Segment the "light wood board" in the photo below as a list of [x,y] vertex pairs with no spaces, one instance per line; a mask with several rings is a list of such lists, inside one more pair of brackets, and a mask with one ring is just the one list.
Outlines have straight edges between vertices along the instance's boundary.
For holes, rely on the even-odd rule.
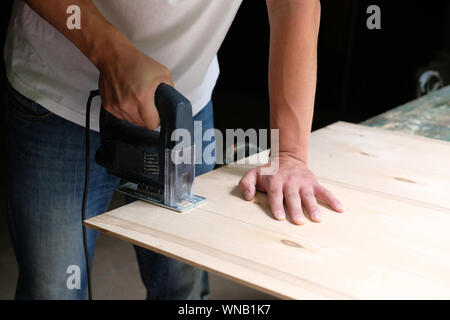
[[419,205],[424,205],[450,212],[450,143],[418,136],[413,137],[405,134],[341,122],[339,122],[315,132],[311,135],[309,165],[313,172],[324,179],[344,184],[349,187],[357,187],[366,191],[380,193],[413,202]]
[[[195,182],[195,193],[209,198],[207,203],[186,213],[180,214],[139,201],[86,221],[86,225],[121,239],[164,254],[245,284],[281,298],[296,299],[435,299],[450,298],[450,222],[448,161],[450,152],[450,143],[406,136],[371,128],[343,123],[337,123],[312,134],[310,150],[310,165],[320,178],[321,183],[335,193],[346,207],[346,212],[340,215],[323,206],[324,220],[320,225],[310,222],[303,226],[296,226],[287,221],[276,221],[271,218],[266,197],[259,192],[253,202],[244,201],[237,186],[239,179],[252,166],[247,164],[233,164],[200,177]],[[421,183],[399,181],[394,177],[399,177]],[[424,196],[417,199],[419,192]]]

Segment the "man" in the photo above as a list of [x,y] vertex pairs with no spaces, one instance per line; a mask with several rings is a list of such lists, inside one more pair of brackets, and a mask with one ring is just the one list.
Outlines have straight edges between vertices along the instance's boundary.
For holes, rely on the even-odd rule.
[[[80,213],[84,176],[84,145],[85,101],[90,90],[99,87],[103,107],[117,117],[150,129],[158,127],[160,120],[154,104],[154,93],[159,84],[164,83],[174,86],[192,102],[195,120],[203,122],[203,131],[213,127],[211,94],[219,72],[216,54],[242,1],[236,0],[16,0],[14,6],[5,52],[7,73],[10,84],[7,118],[8,136],[8,217],[11,236],[19,266],[19,277],[16,295],[17,299],[81,299],[85,297],[86,279]],[[329,191],[322,187],[307,166],[307,150],[312,118],[315,92],[317,43],[320,15],[319,0],[266,0],[271,28],[269,81],[271,112],[271,128],[280,128],[279,154],[272,154],[272,161],[279,161],[279,168],[276,174],[268,176],[260,175],[260,168],[249,171],[241,180],[240,187],[246,200],[252,200],[257,190],[267,192],[273,216],[280,221],[290,215],[294,223],[302,225],[306,221],[302,205],[313,222],[321,221],[317,199],[327,203],[335,210],[342,211],[342,206]],[[207,275],[201,271],[144,249],[135,247],[141,274],[147,290],[147,298],[168,299],[199,299],[208,297]],[[118,181],[92,160],[90,188],[86,217],[92,217],[105,211]],[[91,113],[92,135],[92,156],[99,145],[98,120],[100,100]],[[70,266],[81,267],[82,280],[79,289],[67,288],[67,271]],[[80,28],[69,28],[66,20],[68,8],[75,3],[80,9]],[[93,254],[96,232],[88,230],[88,249]],[[198,174],[211,170],[211,166],[200,164],[196,168]]]

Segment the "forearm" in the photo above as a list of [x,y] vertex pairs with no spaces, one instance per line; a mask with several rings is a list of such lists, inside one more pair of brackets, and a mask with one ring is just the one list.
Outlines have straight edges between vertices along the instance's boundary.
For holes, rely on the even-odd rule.
[[270,120],[272,129],[280,129],[280,143],[279,147],[280,153],[286,153],[306,163],[308,151],[308,144],[312,122],[316,85],[317,61],[317,42],[320,19],[320,2],[316,0],[284,0],[268,0],[269,19],[271,28],[270,45],[269,77],[270,109]]
[[[120,31],[110,24],[96,7],[91,0],[24,0],[35,12],[52,25],[79,48],[84,55],[94,64],[100,69],[107,61],[113,61],[123,51],[129,49],[135,49],[132,45]],[[74,4],[79,6],[81,10],[81,29],[75,29],[71,30],[67,27],[66,23],[68,16],[66,11],[69,6]]]

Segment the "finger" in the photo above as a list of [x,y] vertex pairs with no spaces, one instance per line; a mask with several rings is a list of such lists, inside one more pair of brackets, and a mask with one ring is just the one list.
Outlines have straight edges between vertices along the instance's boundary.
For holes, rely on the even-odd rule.
[[325,188],[321,186],[320,186],[315,189],[315,195],[317,199],[327,204],[334,210],[338,212],[344,212],[344,208],[342,204],[330,191]]
[[286,218],[286,215],[284,210],[283,201],[283,196],[282,187],[281,183],[273,181],[269,183],[267,192],[269,203],[271,210],[272,213],[277,220],[282,220]]
[[104,89],[108,87],[102,79],[99,80],[99,90],[101,95],[102,101],[102,108],[115,117],[119,119],[129,121],[126,116],[119,107],[114,101],[118,101],[116,97],[116,93],[114,90],[110,89]]
[[175,87],[174,83],[171,77],[169,77],[167,78],[161,79],[161,83],[163,83],[169,85],[173,87]]
[[143,105],[140,106],[138,112],[139,112],[139,116],[143,123],[146,128],[153,130],[157,128],[161,123],[160,117],[155,104],[155,96],[158,86],[163,83],[170,86],[175,87],[171,75],[170,71],[168,69],[164,68],[165,71],[162,72],[159,78],[155,83],[157,84],[153,88],[149,89],[149,92],[153,92],[153,95],[145,97],[142,97]]
[[315,196],[312,190],[304,191],[302,189],[301,194],[302,203],[308,213],[310,217],[313,222],[321,222],[321,215],[319,207]]
[[284,197],[288,210],[288,212],[294,223],[299,225],[303,225],[306,221],[306,219],[303,213],[302,207],[301,204],[301,199],[297,188],[289,188],[284,190]]
[[133,119],[125,112],[125,111],[121,110],[116,111],[121,115],[122,118],[121,119],[128,121],[126,122],[134,123]]
[[144,104],[146,105],[142,105],[139,109],[140,117],[142,120],[146,128],[152,130],[156,129],[160,124],[160,118],[158,112],[156,111],[156,107],[150,104]]
[[165,67],[163,74],[159,77],[159,81],[160,83],[164,83],[173,87],[175,87],[172,77],[171,72],[166,68]]
[[142,119],[137,106],[131,107],[130,105],[130,107],[123,109],[122,110],[122,111],[129,120],[131,122],[139,126],[144,127],[145,127],[145,124],[143,120]]
[[115,117],[122,120],[126,120],[129,121],[126,118],[119,109],[109,108],[111,107],[105,107],[104,105],[104,108],[107,112],[111,114]]
[[243,194],[246,200],[250,201],[254,198],[256,191],[257,175],[257,171],[256,169],[252,169],[246,173],[240,181],[239,183],[239,187]]

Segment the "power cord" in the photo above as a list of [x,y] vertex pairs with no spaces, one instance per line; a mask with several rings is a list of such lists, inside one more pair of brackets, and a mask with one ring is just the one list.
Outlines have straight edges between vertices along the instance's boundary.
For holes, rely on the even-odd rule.
[[86,219],[86,209],[88,190],[89,184],[90,162],[90,117],[91,105],[93,98],[100,95],[99,90],[95,90],[90,92],[86,108],[86,114],[85,137],[85,178],[83,198],[82,205],[82,218],[83,238],[84,249],[86,265],[87,276],[88,292],[88,299],[92,301],[91,271],[91,268],[89,258],[89,252],[87,240],[86,228],[83,223]]

